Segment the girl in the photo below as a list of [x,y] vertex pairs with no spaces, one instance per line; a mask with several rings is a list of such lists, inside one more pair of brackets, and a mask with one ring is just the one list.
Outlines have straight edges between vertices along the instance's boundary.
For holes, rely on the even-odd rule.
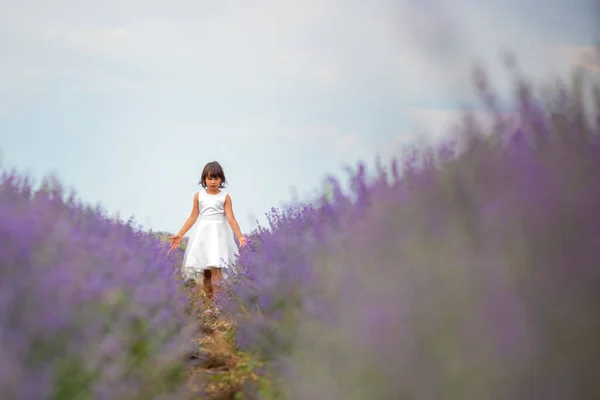
[[189,242],[185,252],[182,274],[186,282],[191,280],[197,282],[199,273],[203,273],[203,289],[212,303],[214,293],[218,291],[219,285],[223,277],[223,269],[227,269],[234,260],[236,247],[233,235],[237,236],[240,246],[246,246],[246,239],[241,232],[232,209],[232,201],[230,196],[221,191],[226,183],[225,175],[221,166],[218,162],[214,161],[209,163],[204,167],[199,184],[205,189],[194,194],[192,213],[177,234],[171,237],[171,249],[179,248],[182,238],[198,220],[195,236]]

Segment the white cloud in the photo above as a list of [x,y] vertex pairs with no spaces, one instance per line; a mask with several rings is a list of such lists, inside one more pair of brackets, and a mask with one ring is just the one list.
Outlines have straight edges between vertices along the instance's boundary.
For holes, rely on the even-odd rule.
[[396,101],[472,99],[469,68],[476,57],[487,62],[501,91],[512,85],[488,63],[498,64],[500,46],[514,50],[522,67],[528,72],[564,71],[566,61],[555,51],[557,44],[531,20],[521,24],[526,18],[514,4],[460,1],[450,7],[437,0],[418,4],[408,0],[377,0],[370,2],[334,0],[259,0],[250,2],[237,0],[207,1],[176,0],[168,5],[137,0],[96,2],[58,0],[51,3],[35,0],[26,4],[13,2],[4,6],[0,21],[5,33],[16,44],[2,53],[8,55],[0,70],[0,90],[22,88],[27,81],[30,87],[52,79],[72,83],[77,90],[110,93],[141,92],[150,99],[183,91],[195,92],[197,96],[231,95],[267,99],[272,110],[280,105],[282,96],[291,99],[339,94],[340,99],[387,95]]
[[[434,145],[443,140],[455,138],[461,131],[467,111],[463,109],[452,109],[448,110],[431,108],[411,107],[404,110],[405,116],[411,121],[412,127],[403,131],[385,143],[380,153],[384,159],[401,155],[407,146],[418,145]],[[467,115],[485,132],[491,132],[499,117],[508,130],[515,127],[518,121],[518,115],[510,112],[500,113],[494,113],[483,110],[471,111]]]
[[566,58],[570,65],[594,72],[600,72],[600,47],[596,46],[562,46],[557,49],[561,55]]
[[76,91],[81,92],[107,93],[116,94],[128,92],[137,92],[146,89],[146,93],[150,93],[148,83],[125,76],[114,74],[98,69],[85,69],[79,68],[71,71],[72,76],[71,79],[76,83],[72,86]]
[[460,127],[463,122],[464,117],[468,114],[470,118],[474,119],[482,129],[487,130],[493,126],[499,115],[502,119],[514,118],[514,114],[506,113],[495,114],[485,110],[470,111],[458,109],[452,110],[431,109],[414,107],[404,110],[407,116],[414,124],[418,131],[430,132],[433,138],[438,138],[442,136],[446,136],[456,129]]
[[279,88],[293,81],[297,85],[308,82],[326,87],[339,87],[342,83],[342,65],[337,58],[338,52],[330,53],[317,45],[320,39],[306,30],[308,26],[319,24],[321,19],[333,16],[321,7],[292,7],[279,2],[270,4],[263,1],[254,6],[249,5],[224,10],[208,19],[198,21],[184,21],[159,15],[133,18],[117,26],[65,25],[46,21],[41,30],[41,34],[48,39],[69,47],[76,52],[101,57],[116,63],[128,66],[156,86],[179,84],[204,85],[208,83],[211,88],[228,88],[238,91],[256,91]]
[[[414,2],[406,6],[407,11],[403,20],[408,31],[414,33],[410,41],[420,50],[420,54],[426,61],[426,68],[437,81],[453,96],[452,100],[473,100],[471,68],[475,63],[483,67],[493,83],[494,89],[505,93],[510,92],[513,86],[512,78],[503,64],[503,54],[507,52],[514,56],[520,70],[525,76],[536,80],[557,76],[563,76],[571,67],[571,62],[556,51],[557,47],[565,43],[567,32],[566,27],[558,25],[549,27],[544,20],[536,24],[535,17],[520,10],[521,6],[516,2],[489,2],[483,1],[461,7],[456,4],[446,5],[440,1]],[[553,7],[565,14],[567,10],[559,10],[554,3],[546,7]],[[590,42],[594,32],[588,32]]]
[[341,136],[337,139],[336,148],[339,151],[345,151],[357,145],[357,144],[359,140],[358,135],[355,133],[349,133],[351,134],[346,134]]
[[228,119],[219,118],[207,119],[200,117],[194,118],[173,120],[168,117],[155,119],[147,126],[138,126],[135,132],[144,132],[144,137],[160,136],[167,132],[176,140],[185,140],[195,136],[204,138],[217,137],[226,140],[233,140],[246,137],[261,140],[283,140],[288,143],[304,143],[311,142],[332,143],[345,137],[344,132],[334,125],[326,124],[318,124],[303,122],[293,124],[269,114],[265,115],[257,114]]
[[[309,87],[355,95],[376,89],[410,99],[456,89],[469,79],[469,67],[476,53],[496,54],[498,44],[511,45],[524,55],[524,64],[530,64],[545,55],[544,39],[526,27],[508,25],[489,13],[487,6],[472,7],[452,13],[438,6],[416,6],[407,0],[400,1],[382,0],[367,3],[336,0],[306,0],[302,2],[265,0],[251,2],[225,1],[219,3],[178,1],[160,10],[134,0],[124,5],[114,4],[115,14],[105,15],[112,6],[100,7],[92,4],[70,9],[75,18],[65,19],[59,3],[50,8],[39,0],[39,16],[26,15],[24,8],[9,9],[0,19],[16,37],[62,49],[64,62],[69,69],[81,62],[82,67],[96,69],[87,79],[94,82],[100,74],[101,87],[108,91],[112,86],[117,91],[151,86],[157,90],[181,86],[196,87],[206,92],[225,90],[257,94],[299,90]],[[45,67],[59,71],[65,66],[56,60]],[[99,84],[81,84],[95,91]],[[532,47],[537,48],[537,55],[527,54]],[[536,67],[547,65],[547,60],[540,60]],[[449,84],[440,89],[440,82]]]

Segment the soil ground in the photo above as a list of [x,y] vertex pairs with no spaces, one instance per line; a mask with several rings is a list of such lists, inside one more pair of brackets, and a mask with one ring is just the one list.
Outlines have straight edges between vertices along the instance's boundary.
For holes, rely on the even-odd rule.
[[199,324],[198,334],[194,347],[198,350],[189,356],[188,363],[188,380],[189,400],[224,400],[231,399],[239,400],[248,398],[243,392],[244,385],[259,380],[258,374],[254,373],[250,357],[236,349],[234,341],[234,326],[221,315],[204,316],[206,300],[200,284],[186,288],[190,299],[190,305],[189,312],[198,318]]

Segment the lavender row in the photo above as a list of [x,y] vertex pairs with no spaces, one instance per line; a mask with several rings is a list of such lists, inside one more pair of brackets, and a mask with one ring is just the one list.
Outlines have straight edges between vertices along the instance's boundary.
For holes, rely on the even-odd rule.
[[181,399],[185,373],[182,362],[191,342],[192,332],[185,310],[187,299],[181,291],[175,269],[181,261],[181,253],[167,254],[166,244],[154,235],[137,229],[131,220],[126,223],[108,219],[101,210],[80,204],[74,196],[66,196],[56,180],[46,179],[39,189],[34,189],[28,180],[14,172],[4,172],[0,180],[0,338],[2,353],[0,360],[0,389],[3,398],[30,400],[37,399]]
[[243,250],[225,305],[236,321],[239,346],[268,362],[268,374],[279,383],[286,398],[403,399],[585,399],[600,394],[600,384],[592,372],[600,369],[600,317],[596,309],[600,299],[600,132],[598,122],[599,102],[586,102],[577,87],[563,90],[551,98],[539,99],[522,83],[510,120],[493,107],[493,97],[479,84],[496,122],[486,129],[466,118],[456,141],[417,150],[370,179],[362,165],[351,178],[351,190],[343,193],[337,181],[331,180],[333,194],[312,205],[300,205],[270,214],[270,226],[255,232],[252,244]]

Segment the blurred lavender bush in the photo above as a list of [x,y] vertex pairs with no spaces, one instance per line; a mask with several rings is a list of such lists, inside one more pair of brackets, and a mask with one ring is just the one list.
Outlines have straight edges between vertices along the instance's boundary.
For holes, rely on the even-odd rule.
[[181,399],[185,376],[183,360],[194,333],[185,313],[187,298],[180,290],[176,269],[181,261],[181,252],[166,256],[168,246],[155,235],[137,230],[131,221],[125,223],[106,218],[100,209],[86,207],[76,201],[74,196],[67,197],[56,180],[46,179],[37,191],[28,180],[13,172],[4,172],[0,179],[0,339],[2,351],[0,359],[0,390],[2,398],[20,400],[50,399],[55,400],[92,399]]
[[261,398],[322,399],[587,399],[599,396],[600,342],[600,196],[599,90],[594,90],[595,102],[586,102],[581,81],[560,87],[554,96],[536,97],[527,85],[521,81],[510,121],[495,107],[496,100],[481,75],[476,83],[496,123],[487,129],[466,117],[457,140],[414,151],[403,159],[403,167],[394,162],[389,171],[379,167],[377,179],[367,179],[363,166],[351,178],[352,190],[345,194],[332,179],[332,195],[324,196],[320,204],[299,206],[270,214],[270,226],[255,233],[252,244],[243,249],[225,304],[237,323],[238,344],[267,362],[273,379],[281,383],[279,393],[262,392]]

